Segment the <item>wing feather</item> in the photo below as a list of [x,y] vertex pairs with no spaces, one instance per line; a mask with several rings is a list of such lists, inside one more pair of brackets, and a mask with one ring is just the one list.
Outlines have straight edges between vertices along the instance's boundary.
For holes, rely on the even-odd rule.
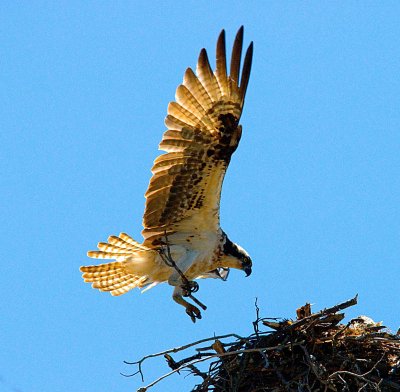
[[229,96],[229,91],[227,75],[226,62],[226,51],[225,36],[225,32],[223,29],[219,37],[217,42],[216,57],[216,68],[215,73],[221,92],[223,96]]
[[166,122],[168,117],[179,120],[180,121],[184,124],[187,124],[193,127],[197,125],[200,120],[198,117],[197,117],[191,112],[187,110],[177,103],[175,102],[170,102],[168,106],[168,114],[166,118]]
[[241,57],[242,48],[243,40],[243,25],[239,30],[235,38],[234,45],[233,45],[231,61],[230,70],[230,75],[231,79],[235,82],[234,86],[238,86],[239,82],[239,77]]
[[253,54],[253,43],[251,43],[248,48],[246,52],[243,68],[242,73],[239,91],[239,94],[241,98],[241,104],[243,107],[244,101],[244,100],[250,76],[251,67]]
[[203,85],[209,96],[212,100],[214,102],[218,101],[221,97],[221,92],[217,81],[214,75],[210,66],[206,50],[202,49],[200,53],[196,69],[199,81]]
[[202,118],[206,113],[205,108],[203,108],[186,86],[180,85],[177,89],[175,96],[177,102],[183,107],[194,114],[197,118],[198,117]]
[[183,85],[186,86],[203,108],[207,108],[212,106],[213,101],[211,97],[213,97],[207,91],[202,83],[196,76],[191,68],[188,68],[185,73],[183,81]]
[[[183,82],[176,90],[176,101],[169,104],[165,123],[168,129],[164,134],[159,146],[167,154],[160,155],[154,162],[152,170],[153,175],[146,193],[146,204],[143,222],[144,245],[150,246],[163,237],[165,232],[171,233],[180,230],[192,230],[194,225],[203,225],[211,229],[219,229],[219,209],[221,189],[224,176],[232,155],[238,145],[241,135],[241,128],[239,124],[250,74],[253,49],[252,42],[247,50],[244,61],[241,80],[239,78],[243,39],[243,26],[236,35],[233,47],[230,68],[230,75],[227,75],[225,38],[224,29],[218,38],[216,52],[216,68],[213,74],[205,48],[201,50],[196,68],[196,75],[189,67],[185,72]],[[97,257],[107,257],[110,252],[121,254],[125,251],[124,244],[115,242],[113,248],[104,247],[102,252],[98,252]]]
[[191,140],[186,140],[180,137],[173,137],[169,135],[167,135],[167,137],[161,141],[159,145],[160,149],[167,151],[177,152],[180,151],[184,151],[188,149],[186,148],[192,147],[196,143]]

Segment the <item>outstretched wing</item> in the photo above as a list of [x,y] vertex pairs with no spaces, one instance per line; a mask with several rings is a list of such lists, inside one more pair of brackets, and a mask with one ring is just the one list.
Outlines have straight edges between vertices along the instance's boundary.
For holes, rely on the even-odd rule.
[[239,77],[243,38],[243,26],[236,35],[233,47],[230,68],[230,75],[227,75],[225,42],[225,31],[221,32],[217,43],[216,56],[216,69],[213,74],[205,49],[201,49],[196,70],[197,77],[189,67],[186,71],[183,82],[176,90],[176,102],[171,102],[168,107],[168,114],[165,120],[167,129],[158,148],[167,152],[156,159],[152,169],[153,174],[146,195],[146,205],[143,220],[145,244],[150,244],[167,233],[171,233],[179,230],[192,231],[206,227],[210,229],[219,229],[219,210],[222,182],[233,152],[236,150],[241,136],[241,128],[239,124],[250,74],[253,49],[253,43],[248,47],[245,57],[240,82]]

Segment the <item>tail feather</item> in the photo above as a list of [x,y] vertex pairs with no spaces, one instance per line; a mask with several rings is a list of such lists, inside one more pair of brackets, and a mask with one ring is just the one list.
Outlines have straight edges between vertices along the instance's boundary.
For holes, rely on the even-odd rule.
[[149,248],[143,245],[136,241],[131,237],[127,234],[122,232],[121,234],[120,232],[119,238],[123,240],[128,243],[134,247],[139,249],[142,250],[149,250]]
[[[120,237],[114,236],[109,236],[107,241],[109,242],[107,243],[126,249],[136,249],[136,246],[126,241]],[[123,233],[119,234],[122,235]]]
[[83,266],[80,268],[84,282],[92,283],[92,287],[104,291],[108,291],[114,296],[118,296],[123,294],[136,287],[140,288],[152,283],[147,276],[143,276],[132,273],[132,270],[127,271],[125,267],[127,264],[124,259],[135,257],[136,254],[151,250],[137,242],[126,233],[122,233],[118,236],[109,236],[108,243],[100,242],[98,246],[99,251],[89,251],[87,256],[98,259],[115,259],[118,261],[97,265]]
[[125,285],[119,288],[115,289],[110,292],[112,296],[118,296],[123,294],[136,287],[138,287],[140,288],[144,286],[147,279],[146,277],[142,277],[137,280],[135,280],[130,283],[129,282]]
[[121,267],[121,262],[113,262],[104,264],[99,265],[83,266],[80,267],[81,272],[87,273],[90,274],[96,274],[102,272],[106,272],[111,270],[115,271],[117,269]]
[[141,244],[136,241],[126,233],[120,233],[119,237],[115,236],[110,236],[108,239],[108,243],[102,242],[98,242],[98,251],[90,251],[86,254],[91,258],[104,259],[116,259],[130,256],[134,253],[138,251],[147,251],[151,249]]
[[132,255],[132,252],[118,253],[114,252],[94,251],[89,251],[88,250],[87,255],[92,258],[105,259],[115,259],[119,257],[128,257]]
[[98,281],[111,278],[123,272],[122,268],[117,270],[113,271],[108,271],[92,273],[84,273],[82,274],[82,278],[87,282]]
[[99,242],[97,246],[99,250],[106,252],[121,254],[127,253],[127,251],[132,250],[132,249],[125,247],[125,248],[115,245],[107,243],[101,242]]
[[92,286],[95,288],[103,288],[107,287],[112,286],[115,284],[120,283],[127,279],[130,276],[123,272],[118,272],[118,273],[104,277],[96,278],[94,278],[90,281],[94,284]]
[[115,262],[93,266],[85,266],[81,267],[81,272],[83,272],[83,277],[85,282],[92,283],[92,287],[100,290],[101,291],[108,291],[113,295],[120,295],[136,287],[143,287],[148,279],[148,276],[139,276],[126,272],[122,262]]
[[99,289],[102,291],[113,291],[117,289],[119,289],[137,281],[139,277],[126,275],[114,280],[110,280],[106,282],[94,282],[91,287]]

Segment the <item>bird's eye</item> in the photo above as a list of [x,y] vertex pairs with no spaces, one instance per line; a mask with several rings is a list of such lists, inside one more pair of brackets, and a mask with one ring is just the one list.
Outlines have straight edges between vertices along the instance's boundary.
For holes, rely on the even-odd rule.
[[243,261],[243,264],[247,265],[251,265],[252,263],[250,258],[248,257],[244,257],[242,263]]

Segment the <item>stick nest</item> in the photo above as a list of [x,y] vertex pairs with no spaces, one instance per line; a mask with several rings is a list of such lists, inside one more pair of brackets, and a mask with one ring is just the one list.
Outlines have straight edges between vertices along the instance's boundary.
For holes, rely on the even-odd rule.
[[[289,391],[364,391],[400,391],[400,333],[392,334],[380,323],[376,323],[368,317],[361,316],[343,325],[344,314],[339,311],[357,303],[357,296],[353,299],[313,314],[309,303],[297,310],[297,321],[260,318],[258,308],[256,303],[257,319],[253,323],[254,333],[247,337],[241,337],[233,334],[206,339],[150,356],[164,355],[173,371],[138,391],[144,391],[171,374],[185,369],[202,378],[202,382],[191,391],[226,391],[245,392],[268,391],[278,392]],[[196,354],[175,362],[170,354],[185,350],[205,341],[213,341],[212,346],[196,348]],[[209,361],[208,371],[200,371],[196,364]],[[234,341],[225,341],[230,337],[235,337]],[[140,365],[145,358],[135,363]]]

